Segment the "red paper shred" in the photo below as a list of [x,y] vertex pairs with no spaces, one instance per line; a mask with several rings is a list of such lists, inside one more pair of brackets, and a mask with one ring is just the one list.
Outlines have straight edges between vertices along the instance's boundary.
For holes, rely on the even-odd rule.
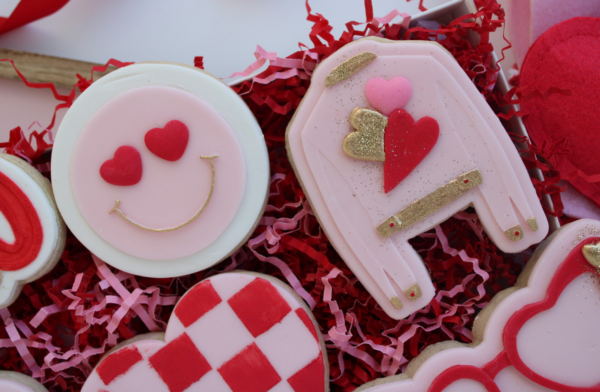
[[[164,329],[177,299],[198,281],[215,274],[240,269],[270,274],[290,284],[309,303],[325,337],[330,368],[332,391],[351,391],[373,379],[402,372],[409,361],[430,345],[447,340],[471,343],[474,317],[497,292],[513,285],[531,254],[507,255],[498,250],[487,236],[473,210],[461,212],[431,231],[414,238],[411,243],[430,270],[437,294],[426,308],[401,321],[392,320],[382,311],[335,251],[322,231],[293,172],[285,148],[286,127],[310,84],[310,75],[318,63],[346,44],[359,37],[378,36],[396,40],[436,40],[452,54],[480,91],[497,109],[511,101],[494,90],[498,70],[493,60],[489,33],[503,26],[504,10],[493,0],[476,0],[477,14],[463,16],[435,30],[418,27],[408,28],[410,18],[395,11],[382,18],[374,18],[371,1],[365,2],[366,23],[349,22],[339,38],[335,38],[328,20],[323,15],[313,14],[307,1],[308,20],[313,24],[309,36],[312,48],[300,43],[301,50],[283,59],[258,47],[256,63],[237,75],[247,75],[268,62],[268,68],[259,75],[233,88],[249,106],[262,128],[268,148],[272,177],[267,209],[250,241],[231,257],[209,270],[173,279],[150,279],[121,272],[96,259],[70,234],[61,262],[49,274],[25,286],[17,301],[6,310],[0,311],[4,324],[0,331],[0,368],[20,371],[38,377],[51,391],[79,391],[86,377],[104,353],[119,342],[140,334]],[[27,140],[19,128],[11,131],[9,142],[0,145],[10,153],[30,160],[43,172],[48,169],[49,154],[44,152],[51,142],[44,141],[42,132]],[[537,159],[536,155],[550,158],[566,151],[562,145],[537,147],[528,144],[531,152],[522,152],[526,166],[539,168],[547,176],[544,182],[533,180],[539,195],[558,195],[560,190],[555,181],[556,173],[550,164]],[[61,107],[71,106],[77,88],[82,92],[92,81],[81,78],[69,96],[55,95]],[[467,40],[470,32],[478,33],[482,40],[474,46]],[[34,85],[22,78],[27,85],[36,88],[54,88],[46,84]],[[399,25],[391,22],[399,15],[404,17]],[[202,60],[196,57],[195,66],[202,66]],[[559,196],[554,208],[561,209]],[[116,66],[128,64],[111,61]]]

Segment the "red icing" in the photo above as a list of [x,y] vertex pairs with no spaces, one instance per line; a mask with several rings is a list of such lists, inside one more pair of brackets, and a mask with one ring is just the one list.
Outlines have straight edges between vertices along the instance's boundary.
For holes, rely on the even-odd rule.
[[300,308],[296,309],[296,313],[306,327],[311,333],[317,342],[319,340],[317,336],[317,334],[315,328],[311,319],[304,309]]
[[555,382],[544,377],[536,373],[525,364],[520,357],[517,347],[517,337],[520,330],[527,321],[536,315],[553,307],[564,290],[574,279],[583,274],[591,271],[591,267],[584,258],[582,251],[583,246],[587,244],[598,242],[598,238],[588,238],[573,249],[561,265],[557,270],[548,288],[546,298],[542,301],[532,304],[527,305],[515,313],[509,320],[503,332],[503,341],[507,356],[513,366],[522,374],[536,383],[550,389],[565,392],[583,392],[600,391],[600,385],[589,387],[575,387]]
[[142,162],[140,154],[137,149],[131,146],[121,146],[115,151],[114,158],[104,162],[100,168],[100,174],[104,180],[113,185],[124,186],[135,185],[141,180],[142,174]]
[[233,392],[266,392],[281,381],[281,378],[272,366],[267,358],[254,342],[233,358],[224,364],[218,371],[229,386]]
[[149,358],[149,362],[169,388],[170,392],[182,392],[194,383],[200,380],[206,373],[212,369],[210,365],[202,355],[188,335],[184,333]]
[[263,279],[256,279],[249,284],[229,299],[228,303],[252,335],[256,337],[267,331],[274,325],[282,320],[291,310],[290,306],[281,296],[275,287],[269,282]]
[[161,158],[168,161],[176,161],[180,159],[184,153],[188,143],[189,137],[189,130],[185,124],[177,120],[172,120],[166,124],[164,128],[154,128],[147,132],[145,136],[145,143],[147,147],[152,153]]
[[43,239],[43,231],[39,217],[34,207],[29,199],[17,185],[7,176],[0,172],[0,212],[4,215],[11,227],[14,234],[15,239],[14,243],[9,244],[0,239],[0,270],[9,271],[18,270],[25,267],[34,261],[40,251]]
[[223,301],[213,287],[210,281],[208,280],[198,284],[187,293],[180,301],[174,311],[176,315],[185,327],[189,326],[200,318],[209,311]]
[[110,384],[115,378],[126,373],[131,367],[143,359],[136,346],[132,346],[121,349],[106,358],[97,366],[97,372],[99,376],[104,383],[106,385]]
[[385,133],[385,150],[386,160],[384,164],[384,187],[386,194],[394,189],[425,157],[431,150],[437,141],[439,134],[439,126],[436,120],[430,117],[424,117],[415,123],[414,119],[406,110],[398,109],[390,115]]
[[470,365],[457,365],[447,369],[438,376],[433,382],[427,392],[441,392],[453,383],[459,380],[466,379],[470,379],[479,382],[485,387],[488,392],[501,392],[500,390],[491,377],[481,369]]
[[322,355],[321,353],[319,357],[314,360],[308,365],[299,371],[287,380],[288,382],[295,392],[313,392],[324,391],[324,365]]
[[600,58],[600,18],[581,18],[568,19],[548,29],[532,46],[523,64],[520,79],[522,94],[521,105],[525,116],[523,120],[533,141],[539,148],[547,144],[553,151],[558,144],[564,144],[565,153],[557,154],[552,162],[560,173],[563,179],[567,179],[574,187],[600,205],[600,182],[582,177],[600,174],[600,156],[595,149],[598,143],[596,132],[590,131],[600,129],[600,116],[596,115],[600,101],[600,69],[598,65]]

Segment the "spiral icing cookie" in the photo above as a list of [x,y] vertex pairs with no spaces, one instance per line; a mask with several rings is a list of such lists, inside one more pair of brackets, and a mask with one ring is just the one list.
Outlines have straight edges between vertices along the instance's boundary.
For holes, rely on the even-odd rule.
[[200,391],[223,392],[328,392],[328,366],[323,339],[310,310],[290,288],[278,280],[265,275],[241,272],[233,272],[215,276],[201,282],[189,290],[177,304],[167,326],[165,334],[154,334],[138,337],[116,347],[103,358],[90,375],[83,387],[82,392],[127,392],[136,390],[150,392],[191,392]]
[[55,142],[52,163],[53,186],[59,208],[73,234],[97,256],[119,269],[142,276],[171,277],[197,272],[222,260],[242,245],[253,230],[264,210],[269,180],[269,162],[262,132],[248,107],[229,87],[205,72],[182,65],[157,63],[132,65],[118,70],[96,82],[80,96],[65,116]]
[[48,390],[41,384],[34,379],[30,377],[17,372],[9,371],[0,371],[0,391],[5,392],[47,392]]
[[0,308],[10,305],[20,293],[22,285],[35,280],[51,270],[59,260],[65,245],[66,229],[54,202],[50,183],[41,174],[25,161],[7,154],[0,154]]

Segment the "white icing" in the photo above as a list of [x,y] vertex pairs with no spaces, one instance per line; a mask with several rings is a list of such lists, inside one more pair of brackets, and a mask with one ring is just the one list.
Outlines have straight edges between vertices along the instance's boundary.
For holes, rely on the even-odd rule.
[[35,260],[25,267],[19,270],[11,271],[2,271],[2,278],[0,281],[0,307],[7,306],[18,288],[19,282],[23,282],[30,279],[43,269],[57,246],[59,237],[59,228],[56,213],[50,201],[40,186],[26,173],[20,168],[4,159],[0,158],[0,171],[12,180],[23,192],[27,196],[37,212],[43,231],[43,236],[42,245],[38,254]]
[[13,231],[8,221],[2,212],[0,210],[0,240],[1,240],[9,244],[13,244],[15,240],[14,232]]
[[597,276],[591,273],[587,273],[577,277],[565,288],[554,307],[533,317],[525,323],[519,332],[517,339],[517,347],[523,362],[535,372],[540,375],[554,381],[571,386],[590,387],[600,383],[600,373],[597,366],[600,361],[600,334],[597,330],[600,326],[600,284]]
[[443,392],[488,392],[484,385],[474,380],[467,379],[463,379],[455,382],[443,390]]
[[[53,188],[58,206],[67,224],[80,241],[93,253],[108,263],[126,272],[149,277],[173,277],[193,273],[209,267],[223,259],[241,244],[253,228],[262,211],[269,182],[269,162],[262,132],[251,112],[239,96],[218,80],[198,70],[171,64],[138,64],[119,69],[96,82],[77,99],[64,118],[54,145],[52,160]],[[232,222],[220,237],[207,247],[191,255],[171,260],[148,260],[127,254],[104,241],[87,223],[77,207],[71,185],[70,168],[78,136],[83,130],[88,119],[107,102],[122,93],[136,88],[156,85],[178,88],[191,93],[209,102],[230,125],[238,139],[243,150],[247,173],[247,179],[244,197]]]
[[31,388],[27,386],[16,381],[3,379],[0,379],[0,391],[5,392],[33,392],[35,391]]
[[513,366],[509,366],[498,373],[498,374],[494,380],[499,388],[503,392],[556,392],[533,382],[517,371]]

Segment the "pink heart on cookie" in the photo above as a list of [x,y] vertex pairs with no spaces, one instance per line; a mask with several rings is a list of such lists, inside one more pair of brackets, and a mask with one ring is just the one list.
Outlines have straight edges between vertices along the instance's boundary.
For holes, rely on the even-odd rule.
[[245,392],[289,391],[300,392],[327,391],[328,374],[322,339],[306,307],[289,288],[273,278],[251,273],[228,273],[212,277],[196,285],[185,294],[176,306],[167,327],[163,340],[159,338],[140,340],[123,347],[105,357],[94,370],[83,387],[84,392],[108,391],[113,392],[140,390],[148,392],[220,391]]
[[409,100],[412,94],[412,88],[410,82],[406,79],[402,77],[396,77],[388,81],[382,78],[373,78],[368,81],[366,87],[365,92],[370,105],[388,117],[394,110],[403,108]]

